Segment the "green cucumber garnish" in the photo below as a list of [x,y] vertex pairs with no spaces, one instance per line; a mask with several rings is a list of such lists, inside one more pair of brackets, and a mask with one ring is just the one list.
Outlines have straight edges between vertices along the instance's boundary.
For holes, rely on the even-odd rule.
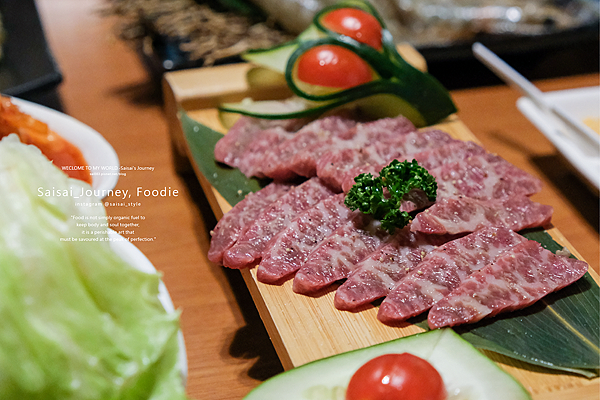
[[[375,118],[403,115],[410,119],[416,126],[427,126],[438,122],[450,114],[456,112],[456,108],[447,90],[431,75],[415,68],[403,59],[398,52],[392,38],[383,21],[376,11],[369,3],[358,0],[349,0],[323,9],[315,17],[312,24],[293,41],[270,49],[254,50],[244,53],[243,58],[258,65],[283,74],[288,86],[297,98],[289,100],[295,106],[288,112],[283,107],[273,107],[273,102],[249,101],[224,104],[220,107],[222,111],[233,112],[265,119],[280,119],[316,116],[341,107],[360,107],[362,112]],[[299,61],[311,48],[323,46],[338,46],[353,52],[366,62],[373,72],[373,79],[369,82],[345,89],[312,92],[305,90],[306,83],[298,80],[296,69]],[[381,26],[381,46],[380,50],[329,29],[322,24],[322,20],[329,12],[342,8],[355,8],[373,15]],[[380,95],[389,100],[384,107],[369,107],[365,100]]]

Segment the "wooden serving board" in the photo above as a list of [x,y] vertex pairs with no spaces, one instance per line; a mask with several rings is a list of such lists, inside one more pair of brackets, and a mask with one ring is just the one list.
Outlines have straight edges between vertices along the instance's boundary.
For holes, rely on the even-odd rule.
[[[294,294],[291,279],[280,286],[261,284],[256,278],[256,268],[241,271],[284,368],[289,369],[317,359],[420,332],[421,328],[409,323],[398,327],[389,327],[376,319],[377,308],[370,306],[357,313],[339,311],[333,306],[334,290],[319,297],[310,297]],[[238,101],[246,97],[257,99],[282,98],[288,95],[287,87],[283,86],[256,89],[249,86],[246,80],[246,73],[252,67],[247,64],[234,64],[217,67],[185,70],[165,74],[163,85],[166,111],[176,160],[185,161],[189,152],[178,116],[179,110],[183,109],[192,118],[215,130],[226,133],[215,107],[223,102]],[[533,395],[535,400],[573,400],[598,399],[600,395],[600,379],[588,379],[573,375],[564,374],[530,365],[490,352],[485,353],[520,381]],[[436,126],[458,139],[479,141],[455,114]],[[232,208],[195,168],[196,173],[217,218]],[[418,68],[426,69],[424,59],[412,47],[400,45],[399,50],[403,57]],[[559,243],[569,248],[575,256],[581,259],[579,254],[557,229],[552,229],[547,232]],[[590,268],[590,274],[598,282],[598,274]],[[185,162],[178,162],[179,167],[184,168]],[[190,154],[191,165],[196,167]]]

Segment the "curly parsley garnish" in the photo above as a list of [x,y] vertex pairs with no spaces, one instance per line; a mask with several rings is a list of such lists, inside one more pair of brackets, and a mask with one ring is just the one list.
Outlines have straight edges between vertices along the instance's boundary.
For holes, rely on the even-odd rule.
[[382,169],[378,178],[369,173],[360,175],[355,178],[356,183],[350,190],[346,196],[345,203],[352,210],[359,210],[366,214],[371,214],[377,219],[381,221],[382,228],[387,230],[392,234],[396,228],[401,228],[407,225],[412,219],[408,212],[399,210],[402,202],[406,200],[410,191],[419,190],[425,193],[429,201],[436,201],[437,183],[432,175],[424,168],[418,165],[417,160],[403,161],[393,160],[390,164]]

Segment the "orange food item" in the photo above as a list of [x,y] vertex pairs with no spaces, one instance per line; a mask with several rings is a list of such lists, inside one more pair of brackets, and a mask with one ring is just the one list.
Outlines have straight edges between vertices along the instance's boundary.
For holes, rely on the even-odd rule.
[[87,163],[81,152],[78,148],[49,128],[47,124],[37,120],[29,115],[22,112],[8,97],[0,96],[0,138],[13,133],[17,134],[23,143],[34,145],[40,149],[44,155],[71,177],[84,181],[91,184],[92,180],[90,172],[87,168],[76,168],[64,169],[61,167],[87,167]]

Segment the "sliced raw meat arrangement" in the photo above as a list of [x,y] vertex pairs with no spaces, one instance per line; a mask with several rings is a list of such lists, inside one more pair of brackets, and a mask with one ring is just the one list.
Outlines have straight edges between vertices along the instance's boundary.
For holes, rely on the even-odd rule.
[[487,156],[472,156],[467,159],[443,165],[429,171],[435,177],[438,184],[438,198],[453,196],[464,196],[484,200],[505,198],[517,195],[529,196],[540,191],[542,186],[541,181],[537,178],[511,164],[499,156],[485,155]]
[[[278,182],[296,180],[296,184],[272,183],[260,191],[249,195],[224,216],[214,229],[208,254],[209,260],[232,268],[257,267],[257,279],[262,283],[279,284],[294,275],[293,291],[313,296],[339,281],[333,305],[340,310],[357,311],[376,300],[384,298],[378,310],[378,320],[392,325],[430,310],[428,321],[431,328],[475,322],[498,313],[523,308],[580,278],[588,268],[586,263],[553,254],[515,232],[528,228],[543,227],[550,223],[553,207],[534,202],[529,197],[541,190],[541,181],[477,144],[454,139],[448,133],[433,129],[418,131],[404,116],[360,123],[344,115],[335,115],[316,120],[262,120],[243,116],[215,147],[215,159],[237,168],[246,175],[273,179]],[[416,214],[410,225],[391,234],[370,216],[349,209],[344,203],[345,195],[355,183],[354,178],[362,173],[376,174],[393,160],[415,160],[435,177],[438,186],[436,202],[432,203],[421,190],[413,190],[404,198],[400,210],[411,212],[428,207],[425,211]],[[299,177],[310,178],[301,184],[297,184]]]
[[317,178],[313,178],[293,188],[274,202],[265,207],[261,212],[254,215],[252,220],[248,223],[235,244],[226,251],[223,256],[223,265],[230,268],[242,268],[254,266],[272,239],[290,223],[297,215],[313,206],[321,200],[335,194]]
[[358,262],[381,246],[391,236],[388,232],[380,228],[381,222],[361,214],[348,223],[340,227],[330,236],[320,243],[316,249],[311,253],[296,274],[293,283],[293,289],[296,293],[307,294],[315,293],[338,280],[346,278]]
[[415,126],[405,117],[400,116],[395,118],[385,118],[370,122],[358,124],[343,137],[333,137],[328,141],[316,143],[308,148],[295,155],[291,162],[291,168],[299,175],[308,177],[317,175],[317,164],[324,153],[335,153],[347,149],[359,149],[370,146],[376,143],[394,143],[401,136],[416,130]]
[[355,167],[369,165],[378,165],[389,162],[393,159],[403,157],[423,151],[459,141],[445,132],[438,130],[429,130],[427,131],[415,131],[402,135],[398,135],[391,141],[384,142],[380,141],[364,147],[350,148],[327,152],[323,154],[317,163],[317,175],[333,187],[341,189],[346,172]]
[[[282,144],[280,148],[276,148],[267,155],[267,159],[276,158],[267,167],[266,175],[279,179],[288,179],[292,176],[298,175],[308,177],[316,176],[317,170],[317,163],[323,154],[331,151],[335,152],[349,148],[360,148],[378,142],[389,142],[395,140],[399,136],[415,130],[415,126],[407,119],[401,116],[394,118],[384,118],[372,122],[358,123],[349,129],[333,124],[321,130],[302,129],[294,139],[288,143]],[[334,121],[348,121],[337,117],[329,117]]]
[[320,242],[332,234],[338,228],[357,216],[359,212],[354,212],[344,205],[344,194],[337,194],[323,200],[294,219],[287,228],[282,231],[274,238],[269,247],[264,253],[257,270],[257,279],[264,283],[278,283],[298,270],[312,251],[318,246]]
[[294,132],[307,122],[304,120],[299,119],[281,120],[273,120],[259,119],[243,116],[238,119],[225,136],[218,141],[215,146],[214,155],[216,160],[236,168],[241,158],[245,157],[249,147],[263,130],[270,130],[272,138],[278,133],[284,136],[290,132]]
[[401,230],[397,230],[393,237],[389,239],[387,243],[372,253],[356,265],[345,282],[336,290],[334,301],[335,307],[341,310],[355,310],[380,298],[387,296],[400,280],[410,272],[418,264],[422,261],[423,257],[437,246],[447,242],[451,237],[431,236],[412,233],[407,227]]
[[497,200],[480,200],[460,196],[440,199],[431,207],[416,215],[411,224],[411,230],[415,232],[421,232],[429,234],[456,234],[473,232],[486,226],[505,226],[515,231],[519,231],[528,228],[545,226],[550,222],[553,211],[553,207],[534,202],[527,196],[518,196]]
[[[408,160],[416,160],[423,167],[429,170],[439,167],[444,164],[462,160],[475,155],[484,155],[488,153],[484,148],[473,142],[455,141],[439,147],[422,151],[418,153],[405,155],[397,159],[401,161]],[[383,167],[389,164],[392,160],[387,161],[382,164],[371,164],[354,167],[344,173],[342,180],[342,190],[347,193],[355,183],[354,178],[363,173],[370,173],[373,175],[378,175]]]
[[554,254],[534,241],[528,241],[514,247],[497,258],[496,261],[473,273],[448,295],[433,306],[428,315],[428,325],[433,328],[476,322],[487,316],[492,316],[501,312],[517,310],[529,306],[546,295],[573,283],[584,275],[588,267],[586,262]]
[[357,124],[354,129],[350,132],[351,134],[347,139],[347,143],[343,144],[340,148],[333,148],[329,150],[335,151],[342,149],[358,149],[380,143],[394,143],[406,134],[416,131],[416,128],[409,120],[402,116],[392,118],[385,118],[369,122]]
[[323,144],[334,139],[334,137],[343,138],[356,125],[355,121],[338,116],[331,116],[310,123],[305,126],[294,134],[292,138],[272,147],[265,152],[261,161],[261,172],[266,176],[278,180],[290,180],[298,175],[293,171],[291,161],[296,154],[306,149],[310,149],[316,144]]
[[223,255],[230,247],[234,245],[245,226],[255,219],[257,214],[269,205],[288,192],[292,186],[287,184],[272,183],[257,192],[248,195],[221,218],[214,229],[211,234],[211,241],[208,253],[208,257],[211,262],[222,264],[223,259]]
[[277,127],[260,131],[255,136],[253,141],[247,144],[245,152],[238,157],[234,166],[238,168],[246,177],[253,177],[264,178],[266,177],[262,171],[262,167],[264,164],[264,154],[269,150],[275,146],[294,137],[294,133],[285,131],[281,128]]
[[510,248],[528,239],[504,227],[489,227],[475,232],[461,238],[449,242],[428,253],[422,262],[405,277],[399,283],[388,295],[382,303],[378,312],[378,319],[385,323],[394,323],[417,315],[425,311],[452,291],[473,272],[492,262],[501,254]]
[[317,163],[321,156],[327,152],[331,151],[336,152],[344,149],[353,148],[361,148],[377,143],[386,143],[395,141],[398,136],[414,131],[416,128],[407,118],[401,116],[394,118],[384,118],[371,122],[363,123],[359,123],[343,135],[332,135],[328,138],[311,144],[299,150],[292,158],[289,162],[288,168],[301,176],[309,177],[316,176],[317,170]]

